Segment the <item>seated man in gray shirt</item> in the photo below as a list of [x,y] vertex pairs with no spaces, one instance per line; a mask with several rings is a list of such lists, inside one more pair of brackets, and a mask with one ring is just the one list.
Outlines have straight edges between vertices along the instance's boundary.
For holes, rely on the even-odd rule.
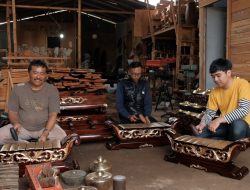
[[66,135],[63,129],[60,128],[56,123],[57,115],[60,111],[60,104],[59,93],[57,89],[52,85],[46,82],[48,70],[47,64],[39,60],[34,60],[36,61],[32,61],[28,67],[29,81],[25,83],[15,85],[11,93],[8,103],[8,111],[10,123],[4,127],[0,128],[0,145],[8,143],[14,143],[14,139],[12,137],[10,132],[10,128],[14,128],[16,130],[18,137],[18,141],[25,141],[33,138],[38,139],[38,141],[44,142],[48,139],[63,139]]

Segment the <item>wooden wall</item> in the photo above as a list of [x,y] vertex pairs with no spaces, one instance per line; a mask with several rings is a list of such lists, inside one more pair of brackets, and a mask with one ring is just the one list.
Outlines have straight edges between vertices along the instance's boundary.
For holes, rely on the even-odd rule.
[[[20,46],[27,43],[28,47],[34,46],[41,47],[47,47],[47,37],[57,37],[59,33],[58,28],[58,27],[55,23],[51,22],[40,22],[24,21],[17,24],[17,32],[18,46]],[[75,51],[75,28],[74,24],[70,23],[62,23],[62,28],[64,32],[65,37],[61,41],[61,47],[66,48],[71,48],[72,50],[70,62],[69,61],[67,66],[69,66],[74,67],[75,59],[75,55],[74,57]]]
[[[250,0],[227,0],[227,35],[226,54],[227,58],[231,60],[233,64],[233,74],[240,77],[244,78],[250,81],[250,20]],[[206,40],[205,42],[206,35],[205,30],[206,32],[206,7],[207,7],[216,2],[218,2],[221,0],[199,0],[199,16],[200,24],[199,22],[200,42],[199,56],[200,66],[200,85],[199,85],[201,89],[205,89],[205,60],[206,56],[204,47],[205,49]]]
[[228,13],[228,33],[229,31],[228,40],[228,58],[232,60],[233,66],[233,70],[234,74],[250,81],[250,25],[250,1],[248,0],[231,0],[229,1],[228,2],[228,10],[232,10]]
[[[150,31],[149,17],[149,13],[148,10],[135,10],[135,14],[134,27],[134,37],[143,37],[147,36],[151,34]],[[155,14],[156,10],[150,10],[151,18]]]

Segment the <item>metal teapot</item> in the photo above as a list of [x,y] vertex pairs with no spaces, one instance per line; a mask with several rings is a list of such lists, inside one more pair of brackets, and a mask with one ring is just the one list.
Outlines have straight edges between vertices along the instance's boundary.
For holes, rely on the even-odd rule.
[[92,186],[97,188],[99,190],[112,190],[112,174],[108,172],[102,171],[97,171],[99,172],[94,172],[90,173],[85,177],[85,181],[86,185]]
[[111,172],[112,168],[111,164],[105,159],[104,160],[102,156],[97,156],[99,157],[95,160],[94,161],[94,162],[90,164],[89,168],[91,172],[96,172],[100,171]]

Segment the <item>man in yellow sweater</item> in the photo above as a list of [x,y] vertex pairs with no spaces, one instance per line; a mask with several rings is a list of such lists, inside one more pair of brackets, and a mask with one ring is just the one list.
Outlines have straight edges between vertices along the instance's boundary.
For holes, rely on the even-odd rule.
[[[196,126],[196,127],[200,134],[198,136],[206,138],[210,138],[228,140],[233,141],[244,138],[250,136],[250,127],[249,129],[250,121],[250,87],[249,83],[245,79],[241,79],[237,77],[232,77],[232,64],[229,60],[220,58],[213,61],[210,67],[210,73],[213,79],[217,86],[211,92],[208,99],[207,108],[204,115],[201,120],[200,124]],[[219,117],[215,117],[218,110],[220,114]]]

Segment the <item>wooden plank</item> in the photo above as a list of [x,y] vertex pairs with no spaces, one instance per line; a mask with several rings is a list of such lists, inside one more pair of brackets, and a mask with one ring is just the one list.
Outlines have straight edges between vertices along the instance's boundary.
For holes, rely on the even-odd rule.
[[7,101],[0,101],[0,110],[5,110],[6,102]]
[[149,4],[148,0],[146,0],[147,6],[148,20],[149,24],[150,32],[152,43],[151,55],[151,59],[154,60],[155,58],[155,40],[154,31],[152,23],[152,17],[151,12],[150,14]]
[[60,57],[55,57],[39,56],[7,56],[9,57],[4,57],[1,59],[6,60],[18,60],[22,59],[31,60],[35,59],[50,60],[56,60],[61,61],[59,60],[63,60],[66,58]]
[[[6,102],[8,102],[10,94],[11,88],[11,84],[9,70],[8,72],[8,76],[7,80],[8,78],[7,83],[6,98],[5,96]],[[4,109],[7,113],[8,109],[7,104],[5,104],[5,109]]]
[[206,43],[205,38],[206,40],[206,8],[203,7],[199,9],[199,17],[200,21],[199,28],[199,63],[199,88],[204,90],[205,89],[206,77],[206,65],[205,67],[206,62],[205,60],[206,56],[205,49]]
[[248,32],[247,32],[239,34],[232,34],[231,37],[231,45],[238,44],[249,43],[250,41],[250,31]]
[[233,13],[239,11],[243,10],[250,7],[250,1],[248,0],[235,0],[233,1],[232,2],[232,11]]
[[135,14],[134,27],[134,37],[143,37],[148,35],[149,33],[148,29],[149,27],[148,17],[147,10],[135,10]]
[[233,68],[245,70],[248,74],[250,70],[250,54],[246,53],[246,54],[241,53],[243,54],[232,54],[231,56],[231,60],[233,64]]
[[248,25],[250,25],[250,18],[249,18],[247,19],[246,19],[238,21],[231,23],[232,30],[234,28],[242,27]]
[[[239,25],[238,23],[236,28],[234,25],[232,25],[231,30],[231,34],[235,35],[233,34],[236,34],[237,35],[248,32],[250,31],[250,21],[248,24],[244,22],[240,22],[244,25]],[[248,20],[249,22],[249,19]]]
[[228,5],[230,6],[230,9],[228,9],[228,17],[232,18],[230,23],[229,21],[228,25],[230,30],[229,41],[230,44],[228,44],[229,58],[233,63],[233,67],[234,67],[233,71],[239,76],[250,79],[247,75],[243,74],[245,73],[249,73],[250,69],[250,36],[249,38],[250,32],[250,1],[244,0],[234,0],[232,1],[228,1]]
[[0,101],[6,101],[6,97],[5,99],[6,96],[7,90],[7,85],[2,85],[4,86],[0,86]]
[[[9,56],[12,52],[11,41],[11,31],[10,22],[10,18],[11,12],[10,7],[6,7],[6,14],[7,30],[7,36],[8,50],[8,54]],[[7,5],[11,5],[11,1],[9,0],[7,1]]]
[[232,22],[236,22],[241,20],[248,19],[250,18],[250,7],[245,9],[244,10],[232,13]]
[[82,42],[81,39],[82,41],[81,34],[81,0],[78,0],[78,26],[77,24],[78,28],[78,32],[77,37],[78,35],[77,39],[78,49],[77,48],[78,56],[78,68],[82,67],[81,66],[81,46]]
[[246,43],[242,44],[237,44],[231,45],[231,54],[250,54],[250,43]]
[[238,77],[246,79],[248,81],[250,81],[250,75],[244,72],[239,72],[235,71],[232,73],[234,76],[238,76]]
[[230,59],[231,55],[231,34],[230,36],[231,32],[232,16],[231,12],[232,10],[232,1],[227,1],[227,24],[226,28],[227,26],[226,37],[226,58]]
[[250,67],[250,61],[245,59],[243,63],[241,64],[235,64],[236,62],[234,60],[236,59],[233,58],[232,60],[235,62],[233,62],[234,66],[233,64],[233,70],[236,71],[241,72],[245,72],[249,73]]
[[[230,39],[230,44],[231,46],[239,44],[244,44],[250,42],[250,37],[249,39],[250,31],[250,16],[249,14],[249,18],[244,20],[242,20],[235,22],[231,23],[231,25],[230,30],[231,28],[230,34],[231,32]],[[230,24],[229,22],[228,26]],[[231,52],[231,49],[230,50]]]
[[17,34],[16,27],[17,29],[16,24],[16,13],[15,0],[12,0],[12,13],[13,27],[13,37],[14,51],[14,55],[18,54],[17,53]]
[[201,8],[205,6],[207,6],[220,0],[199,0],[199,7]]

